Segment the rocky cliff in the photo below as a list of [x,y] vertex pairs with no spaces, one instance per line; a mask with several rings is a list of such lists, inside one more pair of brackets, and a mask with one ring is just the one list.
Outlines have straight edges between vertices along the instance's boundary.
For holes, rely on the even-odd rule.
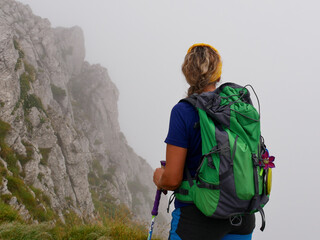
[[[63,218],[63,212],[72,210],[83,217],[95,216],[97,208],[101,207],[110,211],[119,206],[126,206],[131,209],[136,217],[145,220],[149,219],[155,190],[152,181],[152,170],[145,160],[138,156],[128,144],[119,127],[117,106],[118,90],[108,75],[107,69],[99,65],[92,65],[84,61],[85,53],[83,32],[79,27],[67,28],[52,28],[49,21],[34,15],[29,7],[12,0],[0,0],[0,148],[0,163],[2,173],[0,195],[10,204],[16,206],[24,217],[31,218],[30,210],[13,187],[19,181],[36,198],[40,198],[34,189],[40,190],[49,199],[47,208],[51,208]],[[42,204],[44,211],[46,211],[46,205]]]

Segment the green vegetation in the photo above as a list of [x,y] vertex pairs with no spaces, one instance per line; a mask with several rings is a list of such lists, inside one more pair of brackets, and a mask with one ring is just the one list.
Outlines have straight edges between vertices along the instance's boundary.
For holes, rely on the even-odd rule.
[[[4,177],[7,175],[7,171],[3,164],[2,163],[1,161],[0,163],[0,186],[2,186],[2,182]],[[1,199],[2,197],[4,195],[1,195]]]
[[1,200],[0,201],[0,224],[4,223],[4,222],[21,221],[20,217],[17,211],[12,208],[12,207]]
[[37,177],[40,182],[41,182],[44,176],[44,174],[43,173],[39,173]]
[[19,70],[22,66],[22,59],[23,59],[25,55],[20,46],[19,42],[15,39],[13,41],[14,47],[18,52],[19,56],[15,65],[15,71]]
[[18,50],[19,56],[20,58],[24,58],[24,53],[21,48],[19,43],[15,38],[13,41],[15,49]]
[[[5,240],[43,240],[47,239],[54,240],[101,240],[105,239],[130,240],[146,240],[148,231],[146,227],[132,221],[130,211],[124,206],[118,206],[114,207],[115,214],[113,216],[100,214],[100,217],[92,222],[86,222],[80,218],[72,211],[68,211],[64,212],[65,219],[65,223],[61,222],[58,217],[48,210],[42,211],[44,215],[51,215],[51,219],[55,219],[55,223],[40,218],[40,224],[32,224],[22,220],[17,211],[0,199],[0,239]],[[47,204],[43,194],[39,189],[32,188],[33,191],[39,199]],[[29,196],[29,204],[33,204],[33,197]],[[160,238],[152,238],[156,239],[160,240]]]
[[[23,142],[27,152],[26,156],[21,156],[13,151],[5,142],[5,138],[12,126],[0,119],[0,156],[6,161],[8,169],[14,174],[10,175],[4,166],[0,161],[0,179],[2,184],[3,178],[7,179],[7,186],[12,195],[8,194],[1,195],[0,202],[0,240],[44,240],[48,239],[53,240],[95,240],[112,239],[125,240],[123,239],[133,240],[146,239],[148,231],[146,227],[134,222],[130,210],[124,205],[115,203],[116,201],[109,193],[101,190],[105,181],[112,177],[112,173],[115,171],[115,167],[110,167],[105,175],[98,160],[93,161],[91,172],[88,177],[91,185],[91,193],[96,212],[97,219],[89,222],[84,219],[80,218],[72,211],[64,212],[65,219],[65,223],[62,223],[58,216],[50,207],[50,197],[45,194],[40,190],[32,186],[27,186],[20,176],[16,161],[20,161],[23,165],[31,159],[34,150],[32,145]],[[18,202],[24,205],[34,220],[38,220],[39,224],[32,224],[31,221],[23,220],[16,209],[7,204],[13,196],[16,196]],[[51,148],[39,148],[42,158],[41,163],[46,165]],[[44,176],[41,172],[37,177],[41,180]],[[145,187],[139,185],[137,189],[141,190]],[[134,182],[131,187],[134,191]],[[90,174],[92,175],[90,180]]]
[[[10,130],[11,128],[11,126],[7,123],[1,120],[0,121],[0,156],[6,161],[8,165],[8,169],[13,173],[14,173],[18,174],[18,170],[16,164],[18,160],[13,150],[7,145],[5,141],[5,137]],[[3,170],[0,171],[3,172]]]
[[58,101],[63,99],[66,95],[66,91],[63,89],[53,84],[51,84],[51,88],[54,99]]
[[24,223],[16,222],[8,222],[10,223],[5,223],[0,225],[0,235],[1,239],[5,240],[51,240],[53,239],[52,234],[49,232],[53,230],[51,225],[47,223],[41,224],[36,224],[28,225]]
[[28,75],[24,72],[25,73],[21,74],[20,79],[20,99],[24,100],[25,99],[26,99],[28,95],[28,91],[31,89],[30,84],[30,79]]
[[36,78],[36,71],[34,67],[25,60],[24,63],[25,70],[28,75],[29,75],[31,82],[34,82]]
[[0,119],[0,143],[5,141],[4,140],[4,139],[8,132],[11,128],[10,124],[9,124],[5,122]]
[[18,159],[22,165],[23,166],[32,159],[33,154],[34,150],[33,151],[33,146],[24,142],[21,143],[25,146],[26,150],[26,156],[21,155],[16,153],[16,155]]
[[[12,176],[7,176],[8,183],[7,186],[9,191],[17,198],[18,202],[22,203],[24,204],[26,208],[34,218],[41,222],[53,220],[55,217],[53,211],[48,207],[51,206],[45,203],[44,199],[49,200],[41,193],[38,192],[41,190],[35,191],[39,194],[38,195],[36,194],[37,199],[31,193],[30,189],[26,186],[23,180],[18,177]],[[46,205],[48,206],[44,207]]]
[[103,142],[101,140],[97,139],[96,139],[94,143],[94,145],[101,145]]
[[40,117],[40,123],[43,124],[47,121],[46,120],[44,117]]
[[10,199],[11,201],[12,195],[10,194],[2,194],[1,196],[1,200],[5,203],[9,203]]
[[36,107],[39,110],[41,110],[45,112],[43,105],[40,99],[34,94],[28,94],[28,91],[31,89],[30,82],[32,82],[32,76],[25,72],[21,74],[20,79],[20,100],[18,101],[23,101],[23,107],[25,111],[26,111],[32,108],[32,107]]
[[51,148],[39,148],[40,154],[41,152],[42,158],[40,159],[40,163],[45,166],[49,165],[48,164],[48,161],[49,155],[51,151]]
[[13,114],[19,108],[21,101],[23,104],[23,108],[26,116],[26,111],[27,111],[33,107],[35,107],[39,110],[41,110],[45,112],[41,99],[34,94],[30,94],[28,93],[31,89],[31,83],[35,81],[36,79],[37,72],[34,67],[34,66],[28,63],[24,58],[25,55],[16,39],[14,39],[14,46],[16,50],[18,50],[19,54],[19,58],[18,59],[15,67],[15,71],[16,71],[21,68],[22,64],[23,63],[25,71],[20,76],[20,98],[15,107],[12,113]]
[[102,176],[103,172],[103,169],[99,161],[100,160],[94,159],[92,165],[93,170],[95,170],[98,174],[99,177]]
[[[122,220],[106,220],[96,224],[84,224],[80,221],[76,219],[74,213],[68,220],[66,224],[59,222],[55,225],[50,223],[32,224],[29,225],[21,222],[10,221],[2,223],[0,226],[0,236],[2,240],[112,240],[145,240],[147,237],[147,229],[131,222],[126,222]],[[156,240],[160,238],[152,238]]]
[[17,60],[16,64],[15,65],[15,71],[19,70],[21,68],[22,64],[22,59],[19,57]]
[[28,117],[25,117],[24,120],[24,122],[27,128],[28,132],[32,132],[33,131],[33,127],[31,121]]
[[45,112],[43,105],[40,99],[41,98],[38,98],[35,94],[31,94],[27,96],[24,100],[24,104],[23,106],[25,110],[28,110],[32,108],[32,107],[36,107],[39,110],[43,110],[41,111]]

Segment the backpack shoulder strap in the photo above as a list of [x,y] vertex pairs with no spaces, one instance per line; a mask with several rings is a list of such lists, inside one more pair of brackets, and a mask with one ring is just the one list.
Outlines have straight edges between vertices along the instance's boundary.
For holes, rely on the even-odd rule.
[[178,102],[186,102],[190,104],[195,108],[196,108],[197,98],[195,94],[193,95],[192,95],[183,99],[182,99]]
[[[186,102],[192,105],[197,112],[198,110],[196,105],[197,103],[197,98],[195,94],[193,95],[192,95],[183,99],[182,99],[178,102]],[[200,127],[200,122],[196,122],[194,125],[194,127],[195,129]]]

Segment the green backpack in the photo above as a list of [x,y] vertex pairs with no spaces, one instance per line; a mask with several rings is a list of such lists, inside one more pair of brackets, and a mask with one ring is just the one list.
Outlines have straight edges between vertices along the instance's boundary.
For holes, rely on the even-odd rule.
[[259,114],[252,104],[249,92],[246,87],[242,87],[233,83],[225,83],[212,92],[207,92],[200,94],[195,94],[180,101],[186,101],[193,105],[197,110],[199,114],[202,143],[202,155],[199,168],[197,170],[196,175],[193,179],[188,171],[185,167],[185,175],[188,177],[174,193],[177,199],[186,203],[193,203],[207,216],[217,218],[229,219],[233,225],[240,225],[242,221],[242,215],[249,214],[259,211],[262,217],[262,224],[261,231],[263,231],[265,224],[264,212],[262,208],[269,200],[271,179],[267,179],[271,174],[271,169],[266,167],[266,159],[262,159],[261,156],[266,154],[266,149],[260,131],[260,118]]

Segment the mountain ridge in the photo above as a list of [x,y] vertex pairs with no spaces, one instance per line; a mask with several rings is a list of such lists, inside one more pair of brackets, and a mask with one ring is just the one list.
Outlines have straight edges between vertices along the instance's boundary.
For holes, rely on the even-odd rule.
[[[3,139],[0,161],[8,171],[20,178],[27,184],[43,191],[50,198],[50,206],[63,219],[64,211],[71,210],[84,217],[95,217],[98,202],[111,202],[115,207],[122,204],[132,210],[134,217],[144,222],[148,221],[152,207],[155,188],[152,182],[152,169],[148,163],[134,152],[127,142],[119,127],[117,102],[119,91],[109,77],[107,69],[98,64],[92,65],[85,61],[84,35],[80,27],[65,28],[61,27],[52,28],[49,20],[33,15],[31,8],[13,0],[0,0],[0,119],[11,127]],[[0,195],[11,195],[12,205],[21,205],[17,196],[10,192],[4,179],[1,185]],[[3,152],[6,148],[11,149],[14,162],[9,163],[9,157]],[[160,218],[164,223],[168,219],[163,214]],[[24,215],[32,218],[25,210]],[[160,208],[164,209],[164,201]]]

